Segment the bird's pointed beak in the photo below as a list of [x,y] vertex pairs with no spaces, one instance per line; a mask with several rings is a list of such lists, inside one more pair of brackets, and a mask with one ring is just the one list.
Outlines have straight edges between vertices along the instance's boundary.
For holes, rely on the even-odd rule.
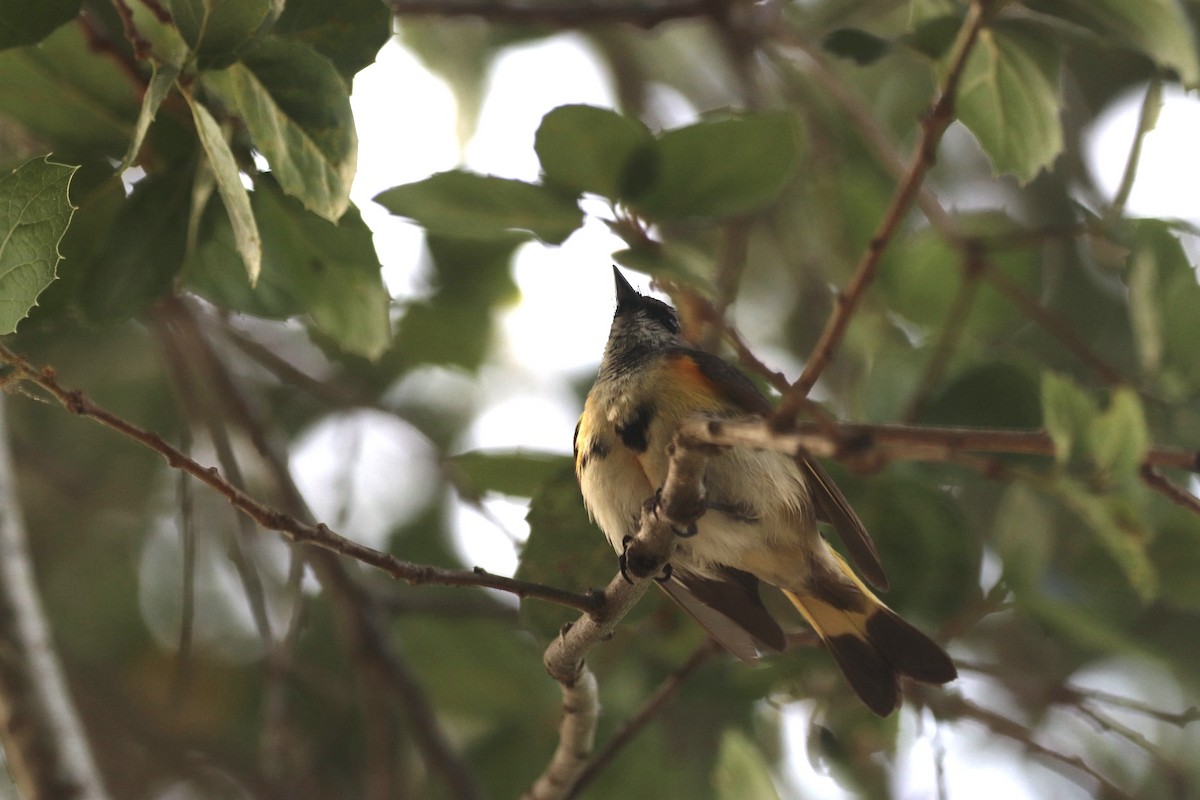
[[636,300],[639,296],[638,292],[633,288],[618,269],[615,265],[613,269],[617,302],[618,309]]

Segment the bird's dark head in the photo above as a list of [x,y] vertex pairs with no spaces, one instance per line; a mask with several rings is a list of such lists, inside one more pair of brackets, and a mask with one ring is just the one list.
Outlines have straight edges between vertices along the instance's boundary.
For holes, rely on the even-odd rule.
[[654,298],[640,295],[614,266],[617,305],[604,355],[602,370],[633,363],[665,348],[682,346],[679,321],[675,310],[667,304]]

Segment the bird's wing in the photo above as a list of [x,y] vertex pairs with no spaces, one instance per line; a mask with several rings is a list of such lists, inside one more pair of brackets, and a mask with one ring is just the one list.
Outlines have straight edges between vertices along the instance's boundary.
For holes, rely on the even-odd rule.
[[819,464],[807,458],[801,458],[796,461],[803,471],[819,519],[829,523],[834,527],[847,550],[854,564],[873,587],[885,592],[890,586],[874,543],[867,530],[838,487]]
[[701,577],[683,568],[675,567],[670,580],[661,584],[662,588],[720,644],[739,659],[749,663],[756,662],[763,650],[778,652],[783,650],[786,642],[783,631],[761,602],[758,592],[758,581],[750,574],[730,568],[723,569],[723,578],[717,579]]
[[[829,523],[834,527],[845,546],[854,564],[875,588],[886,591],[889,584],[874,543],[865,527],[840,490],[819,464],[807,458],[801,458],[796,461],[804,475],[819,519]],[[703,351],[681,350],[676,357],[689,358],[694,362],[699,374],[709,381],[723,398],[747,413],[765,416],[771,413],[770,403],[747,377],[734,367],[718,357]]]

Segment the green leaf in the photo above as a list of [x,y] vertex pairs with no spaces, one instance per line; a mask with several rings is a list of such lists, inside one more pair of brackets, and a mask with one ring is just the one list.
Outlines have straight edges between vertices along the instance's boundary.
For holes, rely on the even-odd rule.
[[131,196],[124,201],[97,256],[93,259],[81,285],[80,304],[86,316],[94,322],[118,322],[136,316],[166,291],[183,264],[187,235],[187,222],[190,205],[190,173],[178,172],[149,176],[137,184]]
[[1114,390],[1107,408],[1092,419],[1088,432],[1088,450],[1098,470],[1105,476],[1130,478],[1135,477],[1151,441],[1140,399],[1135,390],[1129,387],[1119,387]]
[[514,232],[527,233],[549,244],[560,244],[582,224],[582,214],[575,200],[538,184],[454,170],[435,174],[424,180],[391,188],[376,196],[375,200],[394,214],[412,219],[433,234],[466,239],[502,239]]
[[269,231],[272,258],[284,260],[297,296],[317,327],[331,338],[345,351],[372,360],[378,359],[390,343],[391,330],[388,312],[390,297],[383,282],[371,232],[355,209],[349,209],[336,224],[307,212],[298,204],[261,184],[255,194],[254,211],[264,231]]
[[1133,240],[1127,263],[1126,282],[1128,286],[1130,322],[1143,375],[1154,382],[1160,393],[1172,397],[1189,396],[1200,382],[1200,360],[1195,358],[1195,320],[1200,318],[1200,286],[1180,239],[1181,232],[1169,221],[1142,218],[1133,223]]
[[[589,521],[572,467],[566,466],[544,484],[532,499],[527,520],[530,526],[530,536],[522,550],[516,578],[583,591],[589,588],[605,585],[616,569],[616,555],[600,530]],[[557,635],[562,624],[575,617],[577,613],[533,600],[522,601],[520,613],[524,624],[544,642]]]
[[633,269],[648,275],[682,282],[701,291],[713,291],[711,279],[714,269],[711,255],[703,252],[681,240],[672,238],[662,242],[651,241],[640,244],[636,247],[615,251],[611,257],[616,264]]
[[251,285],[257,281],[261,267],[262,244],[247,190],[243,184],[236,162],[222,131],[210,112],[190,94],[184,94],[191,108],[198,135],[217,183],[217,188],[231,222],[238,252],[245,266]]
[[79,23],[61,26],[39,45],[0,51],[0,114],[18,122],[32,134],[56,152],[119,158],[127,148],[139,108],[140,88],[133,75],[110,54],[96,52],[86,38]]
[[545,482],[572,464],[569,456],[531,451],[481,451],[477,450],[460,454],[451,458],[451,464],[462,473],[472,489],[478,494],[489,491],[515,496],[532,497]]
[[1200,70],[1192,24],[1184,5],[1176,0],[1140,0],[1136,3],[1125,0],[1026,0],[1024,4],[1040,12],[1073,22],[1094,31],[1106,40],[1116,41],[1142,53],[1160,66],[1174,70],[1188,88],[1200,87]]
[[284,8],[283,0],[164,0],[163,4],[191,49],[200,59],[202,67],[211,68],[224,66],[233,61],[237,54]]
[[772,780],[770,766],[760,749],[743,733],[736,729],[727,729],[722,735],[719,753],[713,772],[713,782],[718,800],[778,800],[779,796]]
[[0,8],[0,49],[23,46],[37,43],[47,36],[57,28],[77,16],[83,0],[6,0]]
[[1045,488],[1058,498],[1086,524],[1098,542],[1109,554],[1125,575],[1130,585],[1143,601],[1150,602],[1158,593],[1158,576],[1145,548],[1151,536],[1138,511],[1127,497],[1120,495],[1100,495],[1092,492],[1080,482],[1064,476],[1060,476],[1045,484]]
[[850,28],[840,28],[829,33],[822,41],[822,47],[837,57],[852,59],[860,66],[870,65],[888,53],[892,45],[889,41],[860,29]]
[[[898,241],[885,257],[886,265],[880,271],[879,282],[886,289],[890,307],[907,319],[933,331],[940,330],[949,323],[966,276],[961,254],[935,230],[924,228]],[[1025,324],[1027,320],[1016,306],[999,293],[985,288],[977,290],[964,323],[964,338],[968,341],[984,342],[989,348],[995,339],[1008,336]],[[1040,254],[1029,249],[1014,248],[990,255],[993,266],[1011,282],[1034,294],[1040,291],[1043,268]],[[956,215],[955,222],[964,235],[983,238],[1008,234],[1018,229],[1011,218],[997,211]]]
[[288,0],[286,7],[272,29],[274,33],[308,45],[332,61],[348,83],[358,71],[374,62],[376,55],[390,37],[392,17],[386,5],[375,0],[343,0],[333,5],[324,0]]
[[[935,15],[916,20],[911,31],[901,40],[909,47],[931,59],[940,59],[948,53],[955,40],[962,25],[962,16],[958,13],[941,13],[935,13]],[[958,12],[952,5],[947,11]]]
[[143,103],[129,147],[117,171],[122,172],[133,164],[141,148],[144,138],[160,107],[173,86],[179,73],[175,67],[167,65],[154,65],[152,76],[143,98]]
[[777,197],[794,177],[800,154],[800,132],[794,117],[786,112],[746,113],[708,121],[662,133],[650,155],[638,165],[647,174],[626,178],[628,184],[644,182],[648,189],[629,196],[629,205],[648,219],[666,222],[691,218],[718,218],[745,214],[765,206]]
[[196,245],[189,257],[186,272],[187,286],[220,307],[239,313],[271,319],[285,319],[303,314],[305,310],[292,284],[291,265],[282,258],[275,258],[269,231],[265,233],[262,264],[258,282],[251,286],[242,259],[238,252],[231,222],[220,203],[208,202],[197,225]]
[[515,299],[517,290],[510,273],[510,261],[522,237],[508,233],[507,238],[487,239],[454,239],[430,234],[426,243],[436,269],[436,291],[428,301],[409,304],[399,323],[397,337],[397,355],[407,365],[426,363],[452,365],[475,371],[483,362],[492,338],[493,320],[498,305]]
[[1098,406],[1093,398],[1068,378],[1047,371],[1042,377],[1042,402],[1044,425],[1054,444],[1056,459],[1061,465],[1085,455],[1092,422],[1098,413]]
[[1061,105],[1058,88],[1059,57],[1052,39],[1048,39],[1042,29],[1018,23],[1007,22],[984,27],[963,71],[956,103],[959,119],[972,131],[990,160],[995,174],[1013,174],[1022,185],[1028,183],[1042,170],[1048,168],[1063,148],[1063,136],[1059,113]]
[[1016,365],[999,361],[990,361],[964,371],[950,380],[944,388],[923,405],[919,421],[928,424],[1025,429],[1040,427],[1043,423],[1042,407],[1040,402],[1038,382],[1031,372]]
[[59,247],[62,257],[57,269],[58,277],[39,297],[37,305],[30,313],[29,327],[62,328],[77,329],[81,314],[82,284],[93,267],[118,215],[126,205],[126,191],[121,179],[113,173],[108,163],[92,167],[106,177],[90,187],[83,180],[88,168],[83,166],[84,175],[77,174],[72,182],[72,199],[78,205]]
[[188,283],[210,299],[228,308],[261,316],[282,318],[308,312],[314,325],[346,352],[373,360],[381,356],[392,340],[388,311],[390,298],[383,283],[371,233],[354,207],[348,210],[336,225],[311,213],[269,181],[261,178],[251,199],[252,209],[262,236],[263,256],[261,278],[252,288],[232,247],[232,233],[225,221],[207,211],[202,227],[203,238],[191,261]]
[[554,109],[544,116],[536,134],[535,149],[548,182],[577,193],[590,192],[614,200],[622,199],[626,195],[630,167],[636,154],[654,145],[653,138],[648,130],[640,121],[607,109],[584,105],[566,105]]
[[1181,244],[1164,223],[1144,219],[1136,224],[1134,246],[1129,255],[1126,281],[1129,289],[1129,312],[1131,326],[1142,372],[1146,375],[1153,375],[1161,366],[1164,346],[1160,294],[1160,273],[1165,273],[1172,268],[1165,261],[1178,260],[1186,270],[1188,264]]
[[265,156],[276,179],[288,194],[298,198],[309,210],[335,223],[349,205],[349,190],[356,170],[357,140],[347,87],[329,60],[306,45],[276,38],[261,42],[239,62],[224,70],[205,72],[201,83],[247,124],[254,146]]
[[69,197],[70,181],[78,167],[57,164],[44,157],[29,160],[0,180],[0,335],[14,332],[18,324],[36,304],[37,298],[56,277],[56,268],[61,257],[58,247],[69,225],[75,209]]

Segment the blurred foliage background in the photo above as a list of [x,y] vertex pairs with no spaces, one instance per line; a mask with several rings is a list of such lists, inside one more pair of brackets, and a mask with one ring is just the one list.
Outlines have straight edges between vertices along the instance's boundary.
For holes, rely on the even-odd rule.
[[[943,463],[830,466],[877,541],[893,587],[886,602],[949,643],[963,676],[943,692],[911,687],[903,713],[878,721],[857,704],[825,652],[805,647],[752,669],[704,650],[700,629],[658,596],[648,597],[589,661],[601,684],[601,747],[666,679],[677,691],[581,794],[591,797],[979,796],[992,757],[1027,796],[1187,798],[1199,792],[1200,516],[1150,484],[1142,467],[1150,447],[1200,447],[1200,298],[1192,223],[1133,216],[1125,205],[1164,90],[1200,86],[1195,33],[1200,7],[1180,0],[816,2],[550,2],[246,0],[8,2],[0,13],[1,331],[4,345],[125,419],[156,433],[270,505],[421,564],[473,566],[455,532],[460,506],[489,511],[491,497],[530,498],[517,576],[581,592],[611,578],[616,560],[582,509],[566,449],[467,451],[488,381],[519,381],[539,365],[507,363],[497,318],[521,298],[512,270],[516,254],[563,244],[588,220],[602,219],[616,237],[611,258],[671,295],[693,340],[737,360],[769,389],[776,369],[795,379],[905,177],[971,15],[985,15],[962,72],[953,123],[813,398],[841,420],[1050,431],[1057,457],[959,455]],[[287,545],[137,444],[47,402],[7,371],[5,411],[36,580],[77,709],[112,797],[514,797],[530,786],[555,749],[560,694],[541,666],[541,648],[576,612],[475,589],[403,585],[349,560]],[[411,287],[388,290],[370,229],[348,195],[359,166],[350,85],[393,38],[453,88],[461,146],[470,141],[498,56],[567,30],[606,69],[617,107],[549,107],[533,143],[542,177],[528,182],[455,170],[384,190],[373,202],[426,231]],[[1106,192],[1089,166],[1084,142],[1100,116],[1132,91],[1145,100],[1120,189]],[[582,291],[564,302],[610,308],[611,296]],[[609,252],[560,269],[606,272]],[[578,409],[593,374],[568,374]],[[1166,469],[1174,485],[1195,492],[1194,478]]]

